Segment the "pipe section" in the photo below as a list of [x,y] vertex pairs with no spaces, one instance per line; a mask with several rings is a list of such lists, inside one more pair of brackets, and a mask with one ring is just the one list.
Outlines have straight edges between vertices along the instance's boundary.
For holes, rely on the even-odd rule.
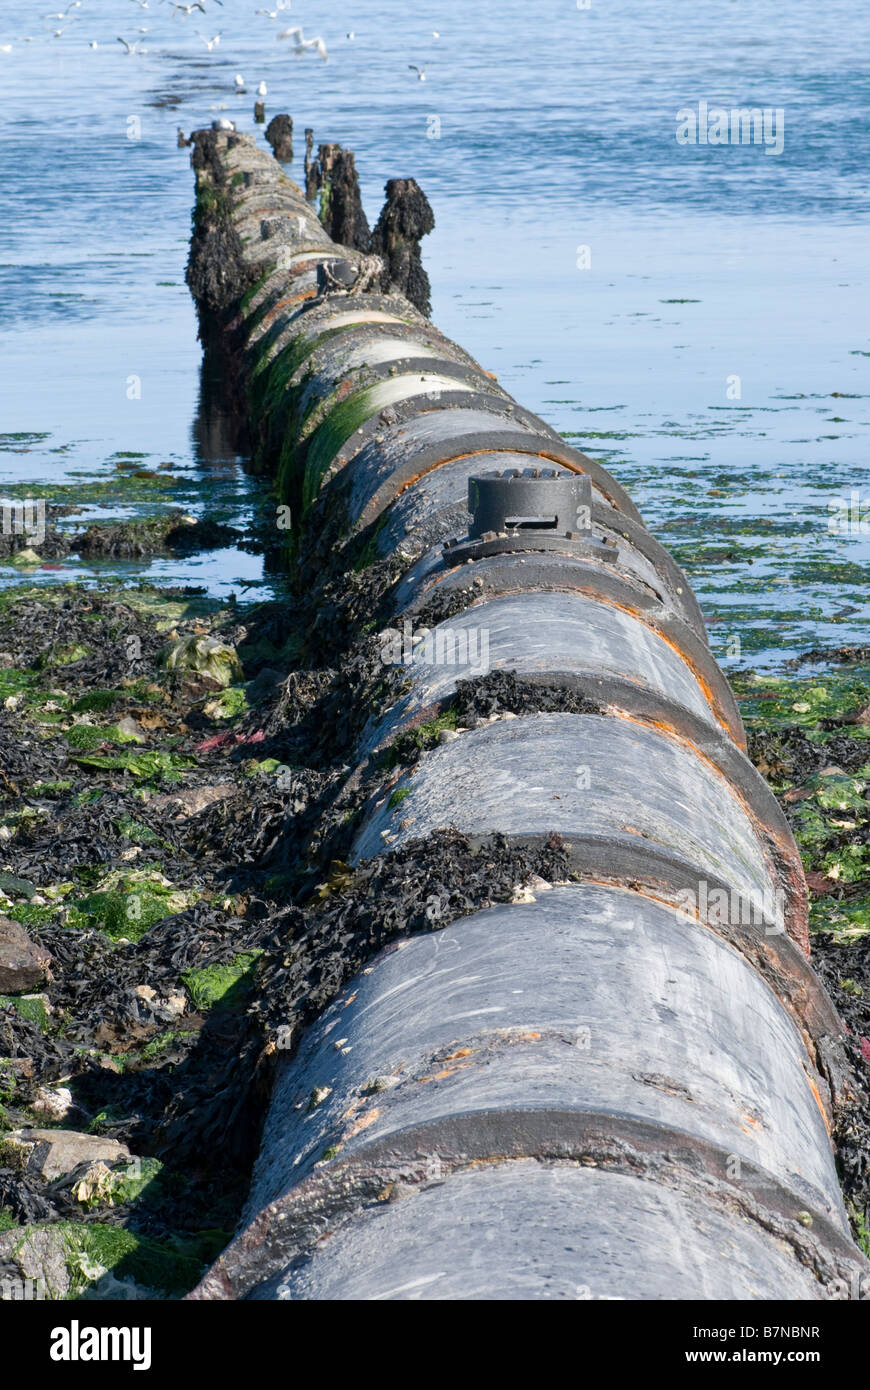
[[[381,658],[402,676],[399,697],[364,728],[352,777],[372,790],[351,853],[356,864],[452,826],[482,845],[496,834],[515,844],[566,846],[572,881],[518,885],[516,899],[394,943],[345,987],[279,1069],[243,1226],[193,1298],[606,1298],[813,1299],[866,1263],[851,1240],[830,1138],[833,1114],[849,1089],[841,1023],[809,963],[806,890],[797,849],[771,791],[749,762],[734,697],[710,652],[699,607],[680,568],[651,536],[618,481],[511,398],[495,379],[387,287],[376,259],[330,242],[301,192],[251,137],[207,130],[194,136],[198,199],[189,279],[204,321],[219,326],[244,395],[262,464],[274,471],[306,545],[322,545],[336,571],[388,559],[399,566]],[[528,711],[449,731],[444,742],[371,780],[395,739],[450,709],[460,684],[506,674],[522,684]],[[570,712],[548,712],[539,702],[555,689],[573,701]]]

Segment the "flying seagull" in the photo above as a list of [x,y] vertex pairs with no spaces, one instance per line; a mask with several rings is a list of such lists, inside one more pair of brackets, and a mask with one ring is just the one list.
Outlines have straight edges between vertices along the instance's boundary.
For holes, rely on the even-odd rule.
[[194,9],[200,10],[203,14],[207,13],[205,7],[200,0],[193,0],[193,3],[173,3],[172,8],[172,18],[174,19],[177,12],[183,12],[188,19]]
[[135,53],[144,53],[145,51],[141,46],[141,41],[137,41],[131,42],[120,36],[117,36],[117,41],[123,45],[128,55]]
[[196,32],[206,45],[207,49],[210,51],[215,47],[219,45],[221,36],[220,33],[209,39],[198,31]]
[[409,69],[415,71],[418,76],[418,80],[422,82],[426,80],[425,73],[425,69],[422,69],[413,64],[408,64]]
[[297,59],[301,58],[305,51],[314,50],[324,61],[328,61],[328,54],[323,38],[319,37],[306,40],[303,35],[302,27],[297,26],[283,31],[278,35],[279,39],[295,38],[295,45],[294,52]]

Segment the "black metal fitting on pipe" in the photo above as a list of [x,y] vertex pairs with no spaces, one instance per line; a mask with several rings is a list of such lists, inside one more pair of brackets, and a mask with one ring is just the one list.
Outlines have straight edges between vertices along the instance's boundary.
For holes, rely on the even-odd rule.
[[[480,367],[423,320],[403,296],[371,294],[360,254],[329,242],[300,192],[250,137],[206,131],[194,137],[198,184],[222,193],[196,223],[190,277],[204,314],[227,311],[228,290],[212,305],[203,265],[217,248],[233,245],[235,286],[227,341],[250,391],[252,426],[283,488],[301,501],[303,536],[326,524],[335,566],[365,539],[370,559],[388,558],[403,571],[381,600],[392,612],[379,653],[402,677],[394,704],[368,720],[351,778],[376,777],[351,850],[357,865],[456,827],[474,845],[560,846],[570,881],[517,883],[514,900],[445,921],[446,892],[425,904],[431,933],[398,938],[349,982],[281,1063],[242,1229],[191,1297],[270,1299],[577,1297],[815,1299],[868,1266],[850,1238],[829,1133],[849,1083],[840,1021],[809,963],[806,889],[796,846],[770,790],[748,760],[737,707],[707,645],[701,613],[679,566],[651,537],[617,480],[521,407]],[[442,719],[440,741],[385,772],[380,756],[404,734],[452,710],[460,689],[502,679],[522,703],[461,726]]]

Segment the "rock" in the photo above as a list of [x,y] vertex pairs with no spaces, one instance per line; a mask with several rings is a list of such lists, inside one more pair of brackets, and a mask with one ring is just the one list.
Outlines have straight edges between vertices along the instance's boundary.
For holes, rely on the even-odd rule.
[[70,1292],[71,1283],[66,1242],[61,1228],[51,1226],[11,1230],[0,1235],[0,1265],[11,1265],[19,1270],[17,1277],[0,1279],[0,1298],[18,1301],[29,1298],[66,1300]]
[[837,890],[837,883],[825,874],[817,871],[807,871],[805,875],[807,885],[811,892],[818,896],[833,895]]
[[114,1162],[131,1158],[130,1150],[124,1144],[112,1139],[71,1130],[53,1129],[27,1129],[9,1132],[2,1140],[6,1157],[10,1157],[9,1149],[17,1150],[21,1166],[38,1173],[49,1181],[70,1173],[81,1163]]
[[49,974],[51,955],[45,948],[32,940],[20,924],[8,918],[0,917],[0,994],[19,994],[32,990],[45,981]]
[[160,996],[153,987],[146,985],[141,985],[134,988],[134,993],[150,1014],[159,1020],[165,1022],[174,1022],[184,1013],[186,1006],[186,996],[180,992],[171,992],[165,998]]
[[221,688],[244,680],[244,674],[236,649],[229,644],[207,635],[196,635],[177,640],[165,653],[165,663],[168,668],[181,671],[192,671],[213,681]]
[[216,802],[233,795],[239,790],[234,783],[221,783],[207,786],[186,788],[172,793],[158,795],[151,798],[149,806],[159,811],[171,809],[176,809],[178,817],[194,816]]
[[26,547],[9,556],[9,563],[24,568],[38,566],[42,564],[43,560],[41,556],[31,548]]
[[11,898],[21,897],[32,900],[36,894],[36,887],[32,882],[7,872],[0,872],[0,892]]
[[39,1114],[43,1114],[54,1120],[63,1120],[75,1107],[71,1091],[67,1088],[61,1087],[54,1089],[40,1085],[30,1105],[31,1110]]
[[281,163],[292,162],[294,156],[293,147],[293,123],[291,118],[288,114],[282,113],[274,116],[265,130],[265,138],[272,147],[275,158]]

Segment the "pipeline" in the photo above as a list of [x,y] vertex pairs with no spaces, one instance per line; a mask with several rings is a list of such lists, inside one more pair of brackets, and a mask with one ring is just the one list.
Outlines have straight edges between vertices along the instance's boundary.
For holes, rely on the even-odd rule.
[[[364,722],[351,778],[368,793],[349,859],[356,866],[454,828],[474,846],[559,847],[569,868],[559,883],[531,877],[506,901],[446,921],[437,893],[426,907],[432,931],[398,938],[365,965],[281,1060],[241,1230],[190,1297],[202,1299],[503,1298],[821,1299],[868,1266],[850,1237],[829,1132],[850,1087],[842,1024],[809,962],[806,889],[797,848],[772,793],[746,756],[744,732],[732,694],[710,651],[700,610],[682,571],[651,536],[617,480],[527,410],[388,284],[378,258],[331,242],[300,190],[251,136],[204,130],[193,135],[197,198],[189,279],[204,324],[219,330],[259,453],[292,510],[297,549],[336,571],[386,564],[381,659],[401,677],[391,707]],[[463,682],[496,677],[514,681],[524,707],[443,731],[434,745],[390,768],[382,753],[448,711]]]

